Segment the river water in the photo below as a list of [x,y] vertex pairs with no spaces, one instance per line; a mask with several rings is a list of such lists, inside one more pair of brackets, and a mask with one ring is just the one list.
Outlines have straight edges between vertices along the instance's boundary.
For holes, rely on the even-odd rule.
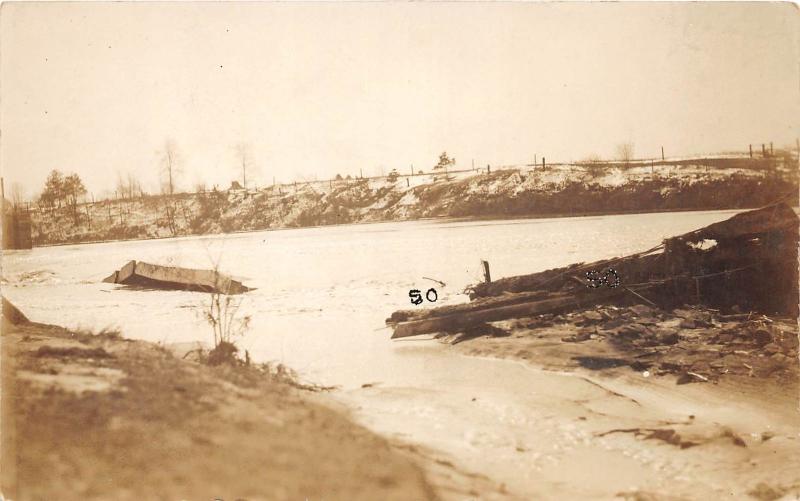
[[[731,217],[733,211],[718,211],[468,222],[424,221],[312,228],[225,235],[40,248],[6,253],[3,262],[3,293],[22,308],[32,320],[82,328],[118,327],[126,337],[166,343],[193,341],[211,342],[212,331],[200,314],[208,296],[202,293],[175,291],[137,291],[100,281],[131,259],[166,265],[209,268],[220,259],[220,269],[256,289],[244,297],[241,315],[252,315],[251,329],[237,342],[257,360],[285,362],[309,379],[326,384],[353,385],[374,379],[404,379],[418,370],[416,357],[405,356],[411,344],[416,354],[421,342],[391,342],[383,321],[396,309],[429,307],[469,300],[462,292],[467,285],[481,280],[480,258],[490,261],[492,278],[533,272],[576,262],[607,258],[650,248],[664,238]],[[415,307],[409,300],[410,289],[425,291],[435,287],[439,299]],[[445,287],[423,277],[445,282]]]
[[[588,397],[596,390],[565,376],[530,372],[516,363],[462,357],[433,340],[392,341],[383,320],[397,309],[426,307],[468,301],[462,289],[481,279],[480,259],[489,260],[493,279],[576,263],[608,258],[647,249],[668,237],[729,218],[735,211],[692,212],[491,221],[421,221],[269,231],[241,234],[51,247],[3,254],[3,293],[32,320],[72,327],[92,328],[118,327],[126,337],[164,343],[199,341],[210,343],[212,332],[200,313],[208,295],[193,292],[129,290],[100,280],[132,259],[167,265],[209,269],[218,258],[221,270],[257,289],[244,295],[241,313],[252,316],[251,328],[237,342],[256,361],[281,361],[298,371],[305,380],[341,387],[340,397],[353,408],[359,420],[380,432],[438,448],[458,458],[465,467],[498,476],[511,490],[528,497],[535,485],[559,485],[560,470],[537,452],[527,455],[522,472],[509,473],[508,465],[520,463],[520,451],[536,451],[548,435],[565,447],[581,438],[563,427],[565,421],[548,410],[562,391]],[[425,291],[433,287],[437,290],[438,301],[415,306],[409,301],[409,289]],[[618,480],[622,484],[648,475],[629,466]],[[591,497],[592,478],[585,479],[574,496]],[[594,480],[606,486],[611,478],[606,472]],[[480,403],[464,413],[464,402],[475,402]],[[375,383],[369,391],[360,389],[364,383]],[[545,474],[548,483],[534,482]],[[424,277],[444,282],[444,287]],[[613,465],[613,458],[599,458]],[[573,453],[569,461],[581,461]]]

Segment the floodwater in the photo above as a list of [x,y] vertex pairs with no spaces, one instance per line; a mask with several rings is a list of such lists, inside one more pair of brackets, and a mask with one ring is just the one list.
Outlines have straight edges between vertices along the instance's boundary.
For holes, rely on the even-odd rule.
[[[467,470],[480,472],[505,484],[505,491],[516,496],[604,498],[644,482],[670,489],[680,471],[665,475],[664,464],[655,469],[635,456],[599,450],[584,429],[571,424],[588,402],[606,395],[605,391],[572,376],[534,371],[512,362],[463,357],[432,340],[392,341],[383,320],[397,309],[426,307],[468,301],[462,289],[481,279],[480,259],[489,260],[493,279],[575,263],[613,257],[651,248],[665,238],[726,219],[737,211],[692,212],[494,221],[422,221],[285,230],[227,235],[53,247],[5,253],[3,261],[3,293],[34,321],[86,328],[119,327],[125,337],[165,343],[200,341],[210,344],[212,332],[201,315],[208,295],[193,292],[132,290],[100,281],[131,259],[166,265],[209,268],[220,259],[220,269],[256,289],[244,295],[240,314],[253,316],[249,331],[236,341],[256,361],[281,361],[298,371],[305,380],[342,388],[335,394],[352,408],[357,419],[379,432],[435,448]],[[432,287],[437,291],[437,303],[410,304],[409,289],[425,292]],[[713,476],[705,479],[707,494],[728,492],[723,478],[717,490]],[[582,472],[585,478],[575,483],[574,471]],[[569,461],[572,466],[566,470],[558,461]],[[593,474],[598,461],[606,466]]]
[[[244,295],[241,313],[253,317],[249,331],[236,342],[256,360],[284,362],[318,383],[351,386],[374,380],[404,382],[425,370],[423,352],[434,351],[435,343],[414,341],[392,342],[383,320],[400,308],[421,308],[468,301],[462,289],[483,279],[479,260],[489,260],[493,279],[636,252],[657,245],[662,239],[731,217],[734,211],[714,211],[565,218],[466,222],[425,221],[327,227],[170,239],[51,247],[5,253],[3,263],[3,292],[33,320],[71,327],[96,329],[118,327],[126,337],[166,343],[193,341],[212,342],[212,330],[201,315],[209,296],[197,292],[132,290],[100,281],[131,259],[160,264],[208,269],[219,259],[221,270],[257,289]],[[409,291],[416,288],[424,294],[433,287],[439,299],[416,306],[410,303]]]

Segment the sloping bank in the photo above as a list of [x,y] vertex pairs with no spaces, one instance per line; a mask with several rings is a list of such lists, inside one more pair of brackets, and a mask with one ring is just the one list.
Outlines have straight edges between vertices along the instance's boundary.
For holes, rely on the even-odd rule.
[[420,468],[386,441],[352,422],[342,413],[327,405],[324,397],[294,388],[286,377],[249,368],[211,367],[184,361],[153,344],[123,339],[114,335],[77,333],[58,327],[27,322],[6,313],[2,335],[2,429],[3,443],[2,494],[8,499],[112,499],[119,500],[170,499],[279,500],[362,499],[437,499]]
[[360,179],[265,188],[256,192],[228,191],[148,197],[84,204],[74,211],[68,209],[37,211],[32,214],[34,245],[165,237],[381,221],[399,221],[438,217],[473,218],[493,218],[663,211],[750,208],[765,205],[788,193],[793,197],[788,203],[797,204],[797,179],[795,174],[748,170],[682,168],[669,175],[651,174],[649,170],[613,169],[593,174],[566,166],[542,171],[506,170],[483,174],[462,173],[448,180],[417,177],[413,179]]

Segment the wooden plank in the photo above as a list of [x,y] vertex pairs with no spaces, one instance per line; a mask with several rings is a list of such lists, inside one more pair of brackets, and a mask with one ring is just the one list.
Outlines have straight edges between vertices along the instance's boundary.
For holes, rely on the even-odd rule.
[[508,293],[498,296],[493,296],[477,299],[468,303],[443,306],[435,308],[404,310],[395,311],[386,321],[387,325],[392,325],[398,323],[457,314],[461,314],[486,309],[515,304],[532,302],[537,300],[552,299],[558,296],[566,297],[566,294],[552,293],[545,291],[534,291],[530,292]]
[[480,323],[532,316],[547,313],[554,313],[571,309],[582,304],[604,300],[624,294],[625,290],[613,289],[607,292],[596,294],[565,297],[561,296],[556,298],[485,309],[469,312],[436,317],[397,324],[394,329],[393,339],[437,332],[453,332]]

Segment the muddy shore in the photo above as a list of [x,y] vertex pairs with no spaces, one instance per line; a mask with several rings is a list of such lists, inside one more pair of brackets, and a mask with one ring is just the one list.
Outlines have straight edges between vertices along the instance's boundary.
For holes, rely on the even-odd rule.
[[800,494],[800,439],[798,333],[796,320],[747,313],[726,315],[712,309],[687,307],[666,311],[639,305],[627,307],[604,306],[560,315],[546,315],[491,323],[480,332],[439,335],[439,340],[465,355],[518,361],[531,369],[575,376],[607,392],[602,401],[577,402],[584,408],[573,424],[584,435],[628,456],[646,445],[650,459],[675,470],[663,469],[650,484],[650,489],[616,493],[624,499],[698,499],[715,492],[739,499],[796,499]]
[[531,361],[544,368],[558,370],[584,369],[598,371],[624,366],[645,376],[675,376],[677,385],[695,382],[717,383],[722,379],[751,378],[765,385],[773,385],[790,400],[799,393],[797,321],[786,318],[772,318],[754,313],[738,314],[724,314],[708,308],[688,306],[667,311],[643,305],[624,307],[606,306],[558,315],[552,314],[495,322],[480,330],[441,337],[468,353]]
[[31,323],[4,326],[2,334],[3,495],[15,500],[48,499],[226,499],[268,500],[327,499],[438,499],[412,450],[389,442],[353,423],[344,411],[323,394],[300,390],[286,376],[253,368],[211,367],[182,360],[158,345],[123,339],[117,335],[78,333],[54,326]]

